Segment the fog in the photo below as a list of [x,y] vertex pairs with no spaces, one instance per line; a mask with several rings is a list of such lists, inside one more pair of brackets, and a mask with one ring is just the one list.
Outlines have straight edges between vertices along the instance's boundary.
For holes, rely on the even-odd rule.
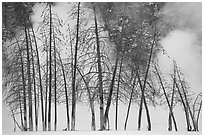
[[[185,77],[185,79],[189,85],[191,90],[194,92],[201,92],[202,82],[202,27],[202,3],[168,3],[164,6],[163,10],[163,13],[165,21],[174,27],[174,30],[170,32],[165,36],[167,37],[162,38],[161,43],[167,54],[167,55],[161,55],[160,58],[160,62],[164,72],[169,74],[171,70],[172,71],[173,64],[172,66],[172,61],[175,60],[178,66],[181,70]],[[170,58],[166,57],[168,55]]]

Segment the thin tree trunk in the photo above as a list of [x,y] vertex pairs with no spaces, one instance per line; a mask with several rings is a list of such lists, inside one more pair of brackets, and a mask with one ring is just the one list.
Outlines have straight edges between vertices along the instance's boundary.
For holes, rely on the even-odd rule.
[[118,59],[119,61],[118,57],[119,59],[118,54],[115,62],[115,63],[112,79],[110,85],[110,90],[109,95],[107,100],[107,104],[104,117],[104,125],[105,129],[106,127],[108,116],[109,111],[111,103],[113,90],[114,88],[115,79],[118,63]]
[[47,47],[46,56],[46,87],[45,91],[46,89],[45,98],[45,115],[44,113],[45,117],[45,130],[47,130],[47,113],[48,107],[47,109],[48,103],[48,80],[49,66],[49,62],[48,64],[49,60],[48,53],[48,49]]
[[[201,92],[202,93],[201,91],[196,97],[195,101],[194,99],[193,108],[193,118],[195,119],[195,123],[196,127],[194,130],[194,131],[198,131],[198,117],[197,117],[196,119],[195,112],[196,112],[195,107],[196,104],[199,96],[201,96]],[[202,104],[202,99],[200,103],[200,104],[197,115],[198,116],[199,116],[200,111]]]
[[29,50],[29,44],[28,37],[27,28],[25,27],[26,44],[27,56],[27,68],[28,82],[28,99],[29,113],[29,131],[33,131],[33,124],[32,109],[32,98],[31,85],[31,81],[30,66],[30,58],[29,53],[30,55]]
[[187,108],[181,93],[178,85],[176,81],[175,82],[176,86],[180,97],[181,99],[181,101],[183,105],[186,118],[187,130],[188,132],[190,128],[189,114],[188,116]]
[[115,120],[115,130],[117,130],[117,128],[118,122],[117,124],[118,118],[118,100],[119,92],[120,80],[122,68],[123,58],[123,56],[122,56],[120,64],[119,73],[117,86],[116,99],[116,107]]
[[141,121],[142,111],[143,99],[144,101],[143,97],[144,99],[143,95],[144,97],[142,90],[142,85],[138,71],[140,70],[138,70],[136,71],[137,75],[139,84],[140,85],[141,93],[142,94],[141,97],[139,110],[138,123],[138,130],[140,130],[141,126]]
[[[175,81],[174,83],[175,79],[175,64],[174,67],[174,73],[173,77],[174,75],[173,80],[173,88],[171,100],[171,108],[173,112],[173,103],[174,99],[175,87]],[[169,128],[168,126],[168,131],[172,131],[172,116],[170,110],[169,113],[169,117],[168,121],[169,125],[168,123]],[[176,128],[174,124],[175,130]]]
[[[25,84],[24,69],[23,55],[22,54],[23,52],[21,46],[20,48],[20,43],[19,45],[17,38],[16,40],[20,53],[21,67],[22,84],[23,88],[23,107],[24,111],[22,112],[24,112],[23,121],[21,121],[22,126],[22,130],[25,131],[27,130],[27,114],[26,99]],[[24,124],[23,122],[24,120]]]
[[49,58],[50,56],[49,69],[50,73],[49,80],[49,101],[48,116],[48,131],[51,131],[51,100],[52,92],[51,94],[52,88],[52,56],[51,58],[52,54],[51,56],[52,50],[52,15],[51,8],[51,4],[49,4],[50,19],[50,47]]
[[[74,62],[73,49],[72,41],[71,36],[71,32],[69,26],[68,28],[70,37],[68,38],[70,38],[70,42],[71,50],[70,49],[71,55],[71,79],[73,83],[73,75],[74,71],[73,73],[74,68],[73,65],[74,67]],[[68,118],[67,116],[68,122],[67,120],[68,124],[67,122],[68,126],[68,130],[70,130],[70,124],[69,113],[69,109],[67,109],[68,110],[67,113]],[[67,95],[68,95],[68,94],[67,93]],[[68,101],[68,100],[67,99],[67,101]],[[67,107],[68,107],[68,106],[67,105]]]
[[192,112],[190,108],[189,103],[188,104],[188,110],[190,114],[191,119],[193,123],[193,128],[195,128],[190,130],[193,131],[191,130],[196,131],[197,127],[196,125],[196,121],[194,117],[193,116]]
[[154,38],[153,42],[151,46],[151,49],[148,63],[147,68],[145,75],[144,83],[142,87],[142,84],[140,80],[139,73],[138,70],[139,72],[139,66],[137,71],[138,75],[137,73],[138,77],[139,82],[140,81],[139,84],[140,82],[141,94],[142,92],[141,98],[139,111],[138,122],[138,130],[140,130],[141,124],[142,109],[143,103],[144,102],[145,109],[146,111],[148,126],[148,131],[151,131],[151,122],[149,112],[146,101],[144,92],[145,92],[147,77],[151,61],[152,53],[153,53],[153,49],[155,41],[155,37],[157,36],[154,36]]
[[73,131],[75,130],[75,126],[76,116],[75,117],[76,113],[76,86],[75,88],[76,80],[76,76],[77,60],[78,47],[79,35],[78,37],[79,33],[79,22],[80,6],[80,1],[78,4],[77,20],[76,40],[75,50],[74,61],[74,69],[73,73],[72,86],[72,115],[71,119],[72,117],[71,126],[71,130]]
[[20,109],[19,107],[20,111],[20,114],[21,126],[23,129],[23,117],[22,113],[23,115],[22,109],[21,98],[21,94],[19,90],[19,99]]
[[100,50],[100,43],[98,33],[97,19],[96,16],[95,6],[92,2],[94,14],[95,30],[96,39],[97,49],[97,56],[98,72],[99,88],[99,93],[100,109],[100,129],[101,131],[104,130],[104,111],[103,96],[103,90],[102,75],[101,61]]
[[43,91],[42,82],[41,75],[40,62],[38,49],[37,42],[35,37],[35,33],[34,32],[33,27],[31,27],[32,31],[35,44],[36,51],[37,61],[38,71],[40,86],[40,91],[41,101],[41,105],[42,119],[43,131],[47,130],[45,128],[44,111],[43,96]]
[[[37,116],[39,119],[39,108],[40,110],[39,105],[40,107],[39,103],[40,105],[39,93],[40,95],[39,91],[39,87],[37,87]],[[43,123],[42,122],[42,124],[43,124]]]
[[58,52],[59,59],[61,64],[63,76],[64,84],[65,90],[64,88],[65,92],[66,104],[67,120],[67,130],[69,131],[70,130],[70,126],[69,111],[68,97],[68,93],[67,86],[66,77],[64,68],[60,54]]
[[202,107],[202,100],[201,98],[200,105],[197,116],[196,123],[196,128],[197,126],[196,131],[199,131],[198,126],[198,122],[200,114]]
[[35,75],[35,71],[34,58],[34,54],[33,56],[34,52],[32,47],[32,43],[29,31],[28,33],[30,42],[31,56],[32,65],[33,75],[33,87],[34,91],[33,89],[34,93],[34,103],[35,117],[35,123],[36,131],[38,131],[38,122],[37,107],[37,99],[36,95],[37,97],[36,92],[36,86]]
[[[144,103],[144,104],[146,112],[147,119],[148,125],[148,131],[152,130],[151,129],[151,124],[149,112],[146,101],[145,96],[143,91],[142,93],[142,97],[141,98],[139,111],[138,122],[138,130],[140,130],[141,124],[142,109],[143,101]],[[138,68],[137,72],[138,80],[140,86],[141,92],[142,90],[142,85],[138,71],[140,69]]]
[[[42,121],[44,118],[44,127],[43,131],[46,131],[47,129],[47,119],[48,113],[47,115],[48,107],[48,88],[49,84],[48,86],[49,76],[48,78],[49,72],[49,55],[48,50],[49,52],[49,47],[47,41],[47,37],[46,39],[45,35],[42,34],[42,38],[43,36],[45,40],[45,45],[48,45],[45,47],[46,55],[46,66],[45,81],[45,94],[44,101],[45,99],[45,103],[44,107],[42,103],[43,101],[43,92],[41,92],[41,101],[42,101],[41,104],[42,106],[41,107],[42,111],[41,111],[43,115],[42,116]],[[42,90],[41,91],[44,89],[42,87]],[[42,82],[42,79],[41,80]],[[42,109],[43,108],[45,109]]]
[[[138,126],[138,130],[140,130],[141,120],[142,110],[143,102],[144,100],[144,104],[146,112],[148,125],[148,131],[151,131],[151,122],[149,112],[146,101],[145,97],[145,93],[144,93],[145,91],[147,78],[149,70],[150,64],[151,64],[151,60],[153,52],[154,45],[156,40],[156,27],[155,27],[153,39],[153,41],[151,45],[151,48],[148,62],[146,71],[145,76],[143,87],[141,89],[142,95],[140,104],[139,115],[138,120],[139,118],[138,123],[139,121]],[[138,67],[138,69],[137,73],[139,70],[139,64]],[[138,77],[139,79],[139,75],[138,73]]]
[[14,133],[16,130],[16,124],[20,130],[23,131],[23,130],[20,126],[16,120],[15,115],[11,107],[10,108],[12,115],[12,116],[14,123]]
[[77,69],[83,80],[86,86],[88,94],[90,106],[91,110],[92,120],[91,124],[92,122],[91,126],[91,130],[95,131],[96,130],[95,117],[94,104],[94,100],[91,96],[91,92],[89,88],[89,85],[85,79],[81,72],[78,68],[77,66]]
[[[118,111],[118,94],[119,92],[120,78],[122,66],[123,57],[124,53],[122,53],[121,62],[120,61],[119,75],[117,86],[116,99],[116,109],[115,124],[115,128],[117,131],[117,125]],[[122,21],[122,28],[120,38],[119,44],[120,42],[121,47],[118,47],[122,50],[121,48],[123,43],[122,44],[123,40],[123,34],[124,24]],[[117,52],[119,52],[118,50]],[[117,56],[118,58],[118,55]]]
[[90,103],[91,113],[92,119],[91,126],[91,130],[95,131],[96,130],[95,117],[94,105],[94,101],[93,98],[91,98]]
[[[70,41],[71,51],[70,49],[71,53],[71,79],[73,84],[73,77],[74,71],[73,73],[74,67],[73,68],[74,64],[74,61],[73,48],[71,36],[70,28],[68,28],[70,37]],[[68,126],[70,126],[70,119],[68,122]],[[70,129],[71,128],[67,129],[70,130]],[[69,113],[68,111],[67,114]]]
[[58,130],[57,129],[57,88],[56,81],[57,77],[56,79],[56,72],[57,74],[56,69],[56,46],[54,34],[54,30],[53,29],[53,33],[54,47],[54,95],[55,93],[54,99],[55,103],[54,101],[55,109],[55,114],[54,127],[54,131]]
[[[195,118],[194,120],[193,115],[189,105],[187,96],[185,90],[183,83],[182,83],[178,68],[177,67],[177,72],[179,80],[181,84],[182,89],[184,96],[184,97],[186,104],[186,108],[187,106],[186,111],[188,116],[190,112],[190,114],[193,124],[195,130],[196,129]],[[188,131],[189,131],[193,130],[191,128],[190,122],[190,118],[189,120],[189,124]]]
[[131,105],[133,95],[134,89],[136,83],[136,79],[137,75],[136,77],[135,75],[132,87],[132,89],[129,102],[127,112],[124,126],[124,130],[126,130],[128,118],[129,117],[129,113]]
[[166,93],[164,86],[159,73],[157,68],[155,64],[155,69],[159,79],[161,85],[166,99],[168,107],[169,107],[170,112],[173,119],[173,120],[175,127],[175,131],[177,131],[177,126],[175,118],[173,113],[172,108],[170,104],[169,100]]
[[[21,101],[22,103],[21,99],[22,97],[21,96],[21,92],[22,91],[18,90],[18,100],[19,104],[20,118],[21,124],[21,128],[23,128],[23,117],[22,106]],[[21,52],[21,51],[20,50],[20,52]],[[20,75],[20,74],[19,73],[19,75]]]

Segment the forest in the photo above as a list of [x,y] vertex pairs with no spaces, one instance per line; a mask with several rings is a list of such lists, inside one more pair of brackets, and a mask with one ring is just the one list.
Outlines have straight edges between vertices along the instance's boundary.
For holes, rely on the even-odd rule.
[[[164,106],[168,111],[168,117],[166,117],[167,131],[179,131],[178,121],[179,117],[176,117],[174,109],[177,105],[182,109],[186,130],[196,132],[200,131],[199,122],[202,122],[202,93],[201,88],[197,91],[192,90],[184,72],[178,61],[168,53],[162,43],[164,38],[181,28],[183,32],[188,29],[195,30],[198,41],[201,39],[201,29],[197,29],[184,18],[187,23],[178,25],[173,23],[164,12],[164,8],[169,4],[164,2],[72,2],[68,3],[42,2],[2,2],[2,99],[4,104],[9,108],[14,126],[14,131],[59,131],[58,126],[60,114],[58,107],[63,104],[65,107],[66,116],[62,119],[67,122],[64,131],[77,131],[76,122],[76,115],[81,112],[75,110],[79,103],[85,104],[89,110],[91,119],[90,130],[97,131],[118,130],[119,111],[125,111],[126,115],[123,125],[123,130],[127,129],[128,121],[131,105],[136,104],[134,109],[138,109],[138,114],[134,114],[137,119],[134,124],[138,131],[141,130],[142,122],[142,117],[146,117],[147,131],[151,131],[153,127],[150,108]],[[167,74],[163,70],[163,66],[160,62],[160,56],[161,54],[171,61],[165,67],[170,70]],[[110,108],[114,108],[114,124],[110,129]],[[66,10],[55,9],[60,5],[66,5]],[[119,105],[123,103],[127,107],[123,110],[119,110]],[[96,111],[99,111],[99,119],[96,119]],[[96,121],[99,121],[99,127],[97,126]],[[54,123],[50,122],[54,119]]]

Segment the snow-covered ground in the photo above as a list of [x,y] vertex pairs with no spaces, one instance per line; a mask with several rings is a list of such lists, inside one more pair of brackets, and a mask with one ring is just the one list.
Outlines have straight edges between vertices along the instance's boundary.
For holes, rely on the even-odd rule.
[[[91,116],[90,109],[86,106],[81,104],[77,105],[76,122],[76,131],[62,131],[66,126],[66,113],[65,109],[63,105],[58,107],[58,117],[57,130],[59,131],[53,131],[49,132],[49,131],[44,132],[40,130],[42,130],[40,114],[39,112],[39,130],[37,133],[36,131],[30,132],[20,132],[16,126],[16,132],[14,132],[14,127],[12,118],[8,115],[9,111],[4,106],[2,109],[2,133],[5,134],[9,135],[34,134],[32,135],[38,134],[42,135],[46,134],[55,135],[60,134],[67,135],[73,134],[73,135],[77,134],[81,135],[88,134],[97,134],[101,135],[105,134],[110,135],[108,134],[114,135],[114,134],[118,135],[123,134],[121,135],[131,134],[129,135],[146,134],[165,134],[169,135],[174,134],[183,134],[188,135],[186,134],[194,135],[201,134],[202,132],[202,113],[201,113],[199,121],[199,131],[201,132],[186,132],[186,125],[185,116],[183,111],[181,107],[179,106],[174,109],[176,121],[177,121],[178,132],[168,132],[168,118],[169,110],[164,107],[160,107],[156,108],[150,107],[151,120],[152,126],[152,131],[150,132],[147,131],[147,126],[146,115],[145,111],[143,111],[142,120],[142,124],[141,131],[137,131],[138,111],[138,106],[134,104],[131,107],[126,131],[123,131],[124,127],[124,123],[126,115],[127,108],[126,104],[121,103],[119,107],[118,124],[118,131],[115,131],[115,106],[111,104],[110,115],[109,113],[110,123],[110,131],[91,131]],[[95,106],[96,116],[96,129],[99,129],[99,110],[97,105]],[[53,129],[54,120],[52,117],[52,131]],[[19,118],[16,119],[19,121]],[[34,128],[35,130],[35,125]]]
[[22,132],[15,132],[7,131],[3,131],[3,135],[91,135],[89,134],[94,135],[201,135],[201,132],[176,132],[174,131],[170,132],[166,131],[168,132],[148,131],[150,132],[146,131],[87,131],[79,130],[77,131],[44,131]]

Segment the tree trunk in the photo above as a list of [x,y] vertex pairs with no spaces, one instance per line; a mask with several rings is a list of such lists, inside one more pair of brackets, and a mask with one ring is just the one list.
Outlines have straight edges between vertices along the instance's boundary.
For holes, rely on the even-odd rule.
[[199,97],[202,98],[202,94],[202,92],[200,92],[196,97],[193,104],[193,116],[195,120],[196,129],[194,129],[195,131],[199,131],[198,126],[198,121],[200,113],[202,106],[202,99],[201,100],[199,104],[198,112],[197,113],[197,118],[195,115],[196,110],[195,109],[197,102],[197,101]]
[[177,126],[175,118],[173,113],[172,108],[168,99],[164,86],[159,73],[157,68],[155,64],[155,69],[159,79],[161,85],[166,99],[170,112],[173,119],[173,120],[175,127],[175,131],[177,131]]
[[[174,99],[175,87],[175,81],[174,83],[175,79],[175,64],[174,67],[174,73],[173,77],[174,75],[173,80],[173,88],[171,100],[171,108],[173,112],[173,103]],[[172,131],[172,116],[170,110],[169,113],[169,121],[168,119],[169,126],[168,124],[169,128],[168,126],[168,131]],[[175,130],[176,128],[174,124]]]
[[[74,60],[73,49],[72,41],[70,28],[68,27],[70,38],[69,36],[70,40],[70,42],[71,50],[70,48],[71,54],[71,73],[72,83],[73,81],[73,74],[74,66],[73,68],[74,64]],[[69,113],[68,111],[67,113]],[[69,118],[69,117],[68,116],[68,118]],[[68,124],[69,126],[69,123]]]
[[19,91],[18,95],[19,93],[19,102],[20,106],[19,107],[20,113],[21,127],[22,129],[24,125],[23,124],[23,115],[21,114],[23,114],[22,110],[21,97],[21,92]]
[[16,130],[16,124],[20,130],[23,131],[22,129],[16,120],[15,115],[12,108],[9,106],[11,111],[11,113],[14,123],[14,133]]
[[138,68],[137,72],[138,74],[138,79],[139,81],[142,94],[141,98],[139,111],[138,122],[138,129],[139,131],[141,126],[141,122],[142,110],[143,102],[144,100],[144,104],[146,112],[148,125],[148,131],[151,131],[151,122],[149,112],[146,101],[144,92],[145,92],[147,77],[149,70],[149,69],[151,62],[152,55],[155,41],[156,39],[156,33],[155,33],[152,45],[151,44],[151,49],[149,57],[149,60],[147,66],[147,70],[146,70],[144,82],[143,86],[142,88],[142,84],[140,80],[139,74],[138,70],[139,72],[139,65]]
[[91,98],[90,103],[91,113],[92,119],[91,126],[91,130],[95,131],[96,130],[95,117],[94,105],[94,101],[93,98]]
[[36,92],[36,86],[35,75],[35,71],[34,58],[34,54],[33,56],[34,52],[32,46],[31,37],[29,31],[28,33],[30,42],[31,56],[32,66],[33,70],[32,68],[33,72],[33,87],[34,91],[33,89],[34,93],[34,103],[35,117],[35,123],[36,131],[38,131],[38,122],[37,107],[37,99],[36,95],[37,97]]
[[56,69],[56,46],[54,34],[54,30],[53,31],[54,48],[54,96],[55,94],[54,99],[55,103],[54,101],[55,109],[55,114],[54,127],[54,131],[58,130],[57,129],[57,90],[56,92],[57,88],[56,81],[57,77],[56,79],[56,72],[57,74]]
[[[117,51],[119,55],[121,49],[122,53],[122,55],[120,64],[119,73],[117,86],[116,99],[116,109],[115,124],[115,128],[117,131],[117,124],[118,110],[118,94],[119,92],[120,78],[122,66],[123,57],[124,53],[123,49],[121,48],[123,44],[123,34],[124,24],[122,20],[122,27],[120,37],[120,41],[119,39],[120,46],[118,51]],[[117,56],[118,58],[118,55]]]
[[[178,68],[177,67],[177,72],[179,80],[180,81],[183,93],[186,104],[186,108],[187,106],[186,111],[186,112],[188,116],[186,116],[189,117],[189,112],[193,123],[194,129],[196,129],[195,120],[194,119],[191,111],[190,108],[188,101],[188,100],[185,90],[183,83],[182,83]],[[189,131],[193,130],[190,128],[192,128],[190,124],[190,119],[188,118],[189,120],[188,124],[189,122],[188,131]]]
[[33,124],[32,109],[32,98],[31,85],[31,81],[30,66],[30,58],[29,53],[30,55],[29,50],[29,45],[28,36],[27,29],[25,26],[25,28],[24,32],[25,30],[26,41],[26,45],[27,49],[26,47],[27,55],[27,68],[28,82],[28,99],[29,113],[29,131],[33,131]]
[[51,56],[52,50],[52,15],[51,8],[51,4],[49,4],[50,19],[50,45],[49,58],[50,56],[49,69],[50,73],[49,80],[49,101],[48,116],[48,131],[51,131],[51,100],[52,92],[51,94],[52,88],[52,56],[51,58],[52,54]]
[[65,90],[64,88],[65,92],[66,104],[67,120],[67,129],[69,132],[70,128],[70,124],[69,115],[69,110],[68,97],[67,85],[65,72],[61,57],[60,58],[60,54],[58,52],[59,59],[61,64],[63,76],[64,84]]
[[42,82],[41,75],[40,62],[38,50],[37,42],[35,37],[35,33],[34,32],[33,27],[31,27],[32,31],[35,44],[36,51],[37,61],[38,71],[40,86],[40,91],[41,101],[41,105],[42,119],[43,131],[47,130],[45,128],[44,114],[44,110],[43,97],[43,91]]
[[91,111],[92,120],[91,125],[91,130],[95,131],[96,130],[95,117],[94,104],[94,100],[91,96],[91,92],[89,88],[89,84],[87,82],[79,69],[77,67],[77,69],[83,80],[86,86],[88,94],[89,100]]
[[[132,89],[129,102],[127,112],[124,126],[124,130],[126,130],[128,118],[129,117],[129,113],[132,100],[134,89],[136,83],[136,79],[137,75],[136,77],[135,75],[132,87]],[[137,85],[136,84],[136,86],[137,86]]]
[[[148,62],[146,71],[145,76],[143,87],[141,89],[142,95],[141,99],[139,112],[139,116],[138,119],[139,117],[138,123],[139,121],[138,126],[138,130],[140,130],[141,120],[142,110],[143,102],[144,100],[144,104],[146,112],[148,125],[148,131],[151,131],[151,122],[149,112],[146,101],[144,92],[145,92],[147,78],[149,70],[150,64],[151,64],[151,60],[153,52],[154,45],[156,40],[156,27],[154,31],[153,41],[151,45],[151,48]],[[138,70],[137,73],[139,70],[139,64],[138,66]],[[138,78],[139,81],[140,78],[138,73],[138,75],[139,80]],[[140,84],[141,86],[141,81]]]
[[[21,126],[22,130],[24,125],[23,124],[23,115],[22,108],[22,104],[21,97],[22,99],[21,94],[21,90],[18,90],[18,100],[19,106],[20,116]],[[20,73],[17,75],[22,75]],[[19,51],[21,52],[20,49]],[[21,58],[21,57],[20,56],[20,58]]]
[[74,62],[74,66],[73,70],[74,69],[73,73],[72,86],[72,117],[71,126],[71,130],[74,131],[75,129],[75,122],[76,118],[75,120],[76,110],[76,86],[75,88],[76,80],[76,76],[77,60],[78,47],[79,35],[78,37],[79,33],[79,22],[80,6],[80,1],[78,4],[77,20],[77,28],[76,32],[77,30],[76,37],[76,42],[75,49]]
[[[69,39],[70,38],[70,46],[71,46],[70,52],[71,52],[71,78],[72,78],[72,82],[73,82],[73,70],[74,70],[74,67],[73,67],[74,66],[73,45],[72,45],[71,31],[70,31],[70,28],[68,27],[68,30],[69,30],[69,35],[70,35]],[[68,124],[68,130],[70,130],[70,119],[69,119],[69,109],[67,109],[68,111],[67,111],[67,115],[68,116],[67,119],[69,120],[67,122],[68,122],[67,124]],[[67,107],[68,108],[68,106]],[[68,94],[67,94],[68,95]],[[67,98],[68,99],[68,98]],[[67,100],[68,101],[68,100]],[[67,103],[68,103],[68,102]],[[67,104],[68,105],[68,104]]]
[[23,88],[23,110],[24,114],[23,119],[24,123],[22,122],[21,121],[22,125],[22,130],[25,131],[27,130],[27,114],[26,99],[26,94],[25,87],[26,83],[25,85],[24,69],[23,54],[22,48],[20,47],[20,43],[19,45],[17,38],[16,40],[20,53],[21,67],[22,84]]
[[117,127],[118,123],[117,125],[118,115],[118,100],[119,92],[120,80],[122,68],[123,56],[121,59],[119,71],[118,81],[117,86],[116,99],[116,107],[115,120],[115,130],[117,130]]
[[108,116],[109,111],[111,103],[113,90],[114,86],[116,73],[118,64],[118,59],[119,61],[118,57],[119,59],[118,54],[115,62],[115,63],[112,79],[110,85],[110,90],[109,95],[107,100],[107,104],[104,117],[104,125],[105,129],[106,127]]
[[96,16],[95,6],[92,2],[94,14],[95,30],[96,39],[97,49],[97,56],[98,72],[99,88],[99,93],[100,109],[100,129],[101,131],[104,130],[104,111],[103,96],[103,90],[102,75],[101,61],[100,50],[100,43],[98,33],[97,19]]
[[49,58],[48,53],[48,49],[47,47],[46,56],[46,87],[45,91],[46,89],[45,98],[45,115],[44,113],[45,117],[44,115],[45,119],[45,132],[47,129],[47,113],[48,107],[47,109],[48,103],[48,80],[49,66]]
[[197,126],[196,131],[199,131],[198,127],[198,123],[200,114],[202,107],[202,100],[201,98],[200,105],[197,116],[196,121],[196,128]]
[[142,111],[143,99],[144,101],[143,97],[144,99],[143,95],[144,97],[142,90],[142,84],[140,80],[140,75],[139,77],[138,69],[136,73],[138,74],[136,74],[138,78],[139,86],[140,84],[141,94],[142,94],[141,97],[139,110],[138,121],[138,130],[140,130],[141,126],[141,121]]
[[178,85],[176,81],[175,82],[179,95],[181,99],[181,101],[183,105],[186,118],[187,130],[188,132],[190,129],[190,124],[189,117],[186,105],[184,101],[181,93]]

